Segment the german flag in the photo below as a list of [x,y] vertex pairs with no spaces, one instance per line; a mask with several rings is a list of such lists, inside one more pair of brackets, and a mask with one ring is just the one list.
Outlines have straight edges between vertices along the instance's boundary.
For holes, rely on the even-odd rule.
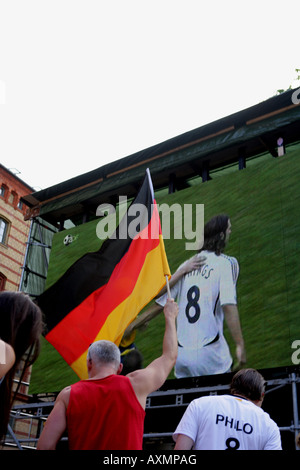
[[100,339],[109,340],[119,345],[125,330],[138,314],[159,292],[166,283],[166,276],[171,277],[162,237],[160,221],[149,170],[147,170],[144,180],[136,197],[128,209],[112,236],[104,241],[99,251],[87,253],[76,261],[61,277],[57,282],[50,287],[38,298],[37,302],[44,314],[47,329],[45,337],[55,348],[81,379],[87,378],[86,357],[88,348],[91,343]]

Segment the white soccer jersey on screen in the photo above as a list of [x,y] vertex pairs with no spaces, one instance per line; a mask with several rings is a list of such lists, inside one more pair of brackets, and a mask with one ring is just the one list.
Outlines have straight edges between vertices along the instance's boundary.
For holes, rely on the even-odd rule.
[[[210,343],[219,335],[223,333],[223,313],[219,306],[237,303],[236,294],[236,281],[238,273],[238,262],[233,258],[223,255],[218,256],[212,252],[203,251],[200,255],[206,257],[205,265],[199,270],[192,271],[183,277],[171,290],[172,297],[177,300],[179,307],[179,312],[177,320],[177,332],[179,345],[187,349],[195,349],[200,348]],[[161,305],[165,304],[167,296],[165,295],[156,301]]]

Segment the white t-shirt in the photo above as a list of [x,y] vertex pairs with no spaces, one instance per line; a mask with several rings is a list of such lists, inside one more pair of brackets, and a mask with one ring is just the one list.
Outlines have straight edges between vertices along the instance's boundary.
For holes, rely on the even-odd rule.
[[[177,319],[177,334],[179,347],[178,360],[175,368],[175,372],[177,377],[222,373],[227,371],[232,362],[228,346],[223,335],[223,325],[224,315],[221,306],[227,304],[237,304],[236,291],[236,286],[239,270],[238,261],[234,258],[222,254],[218,256],[214,252],[203,251],[199,254],[206,257],[205,265],[199,270],[192,271],[181,278],[171,289],[171,296],[178,302],[179,312]],[[167,293],[155,301],[160,305],[164,306],[167,298]],[[185,372],[176,374],[176,369],[180,368],[180,361],[184,362]],[[210,358],[211,352],[213,356],[210,365]],[[214,344],[210,349],[209,344]],[[189,373],[189,368],[194,370]],[[200,364],[204,363],[204,369]],[[201,348],[206,348],[200,352]]]
[[173,439],[176,441],[179,433],[185,435],[191,438],[194,442],[193,450],[200,450],[281,450],[281,438],[279,429],[277,425],[264,410],[245,398],[229,395],[221,395],[219,396],[205,396],[194,400],[190,403],[183,416],[173,435]]

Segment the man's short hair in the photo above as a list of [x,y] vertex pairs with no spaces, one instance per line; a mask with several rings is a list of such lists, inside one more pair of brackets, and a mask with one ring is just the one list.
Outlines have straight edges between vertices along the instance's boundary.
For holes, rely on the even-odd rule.
[[264,394],[265,390],[265,381],[262,375],[258,371],[254,369],[249,368],[247,369],[241,369],[233,376],[230,390],[232,394],[237,395],[241,395],[253,401],[260,400]]
[[114,364],[117,368],[120,363],[120,353],[119,349],[113,342],[105,340],[100,340],[91,344],[88,350],[88,358],[97,363],[106,364]]

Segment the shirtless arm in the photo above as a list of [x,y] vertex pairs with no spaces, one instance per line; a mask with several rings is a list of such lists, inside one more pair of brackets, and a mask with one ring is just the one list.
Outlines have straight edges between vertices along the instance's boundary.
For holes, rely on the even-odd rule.
[[164,308],[165,322],[165,330],[163,342],[163,348],[162,355],[149,364],[146,368],[135,371],[127,375],[131,382],[137,396],[143,408],[145,408],[147,395],[161,387],[167,378],[173,367],[176,361],[178,349],[176,327],[176,320],[178,313],[178,306],[172,299],[168,299]]
[[174,449],[177,450],[191,450],[194,444],[194,441],[189,437],[183,434],[179,434],[177,438],[176,443]]
[[54,407],[49,416],[44,427],[38,442],[37,446],[37,450],[55,450],[56,446],[64,432],[66,428],[66,412],[69,400],[70,392],[70,387],[67,387],[61,391],[57,397]]

